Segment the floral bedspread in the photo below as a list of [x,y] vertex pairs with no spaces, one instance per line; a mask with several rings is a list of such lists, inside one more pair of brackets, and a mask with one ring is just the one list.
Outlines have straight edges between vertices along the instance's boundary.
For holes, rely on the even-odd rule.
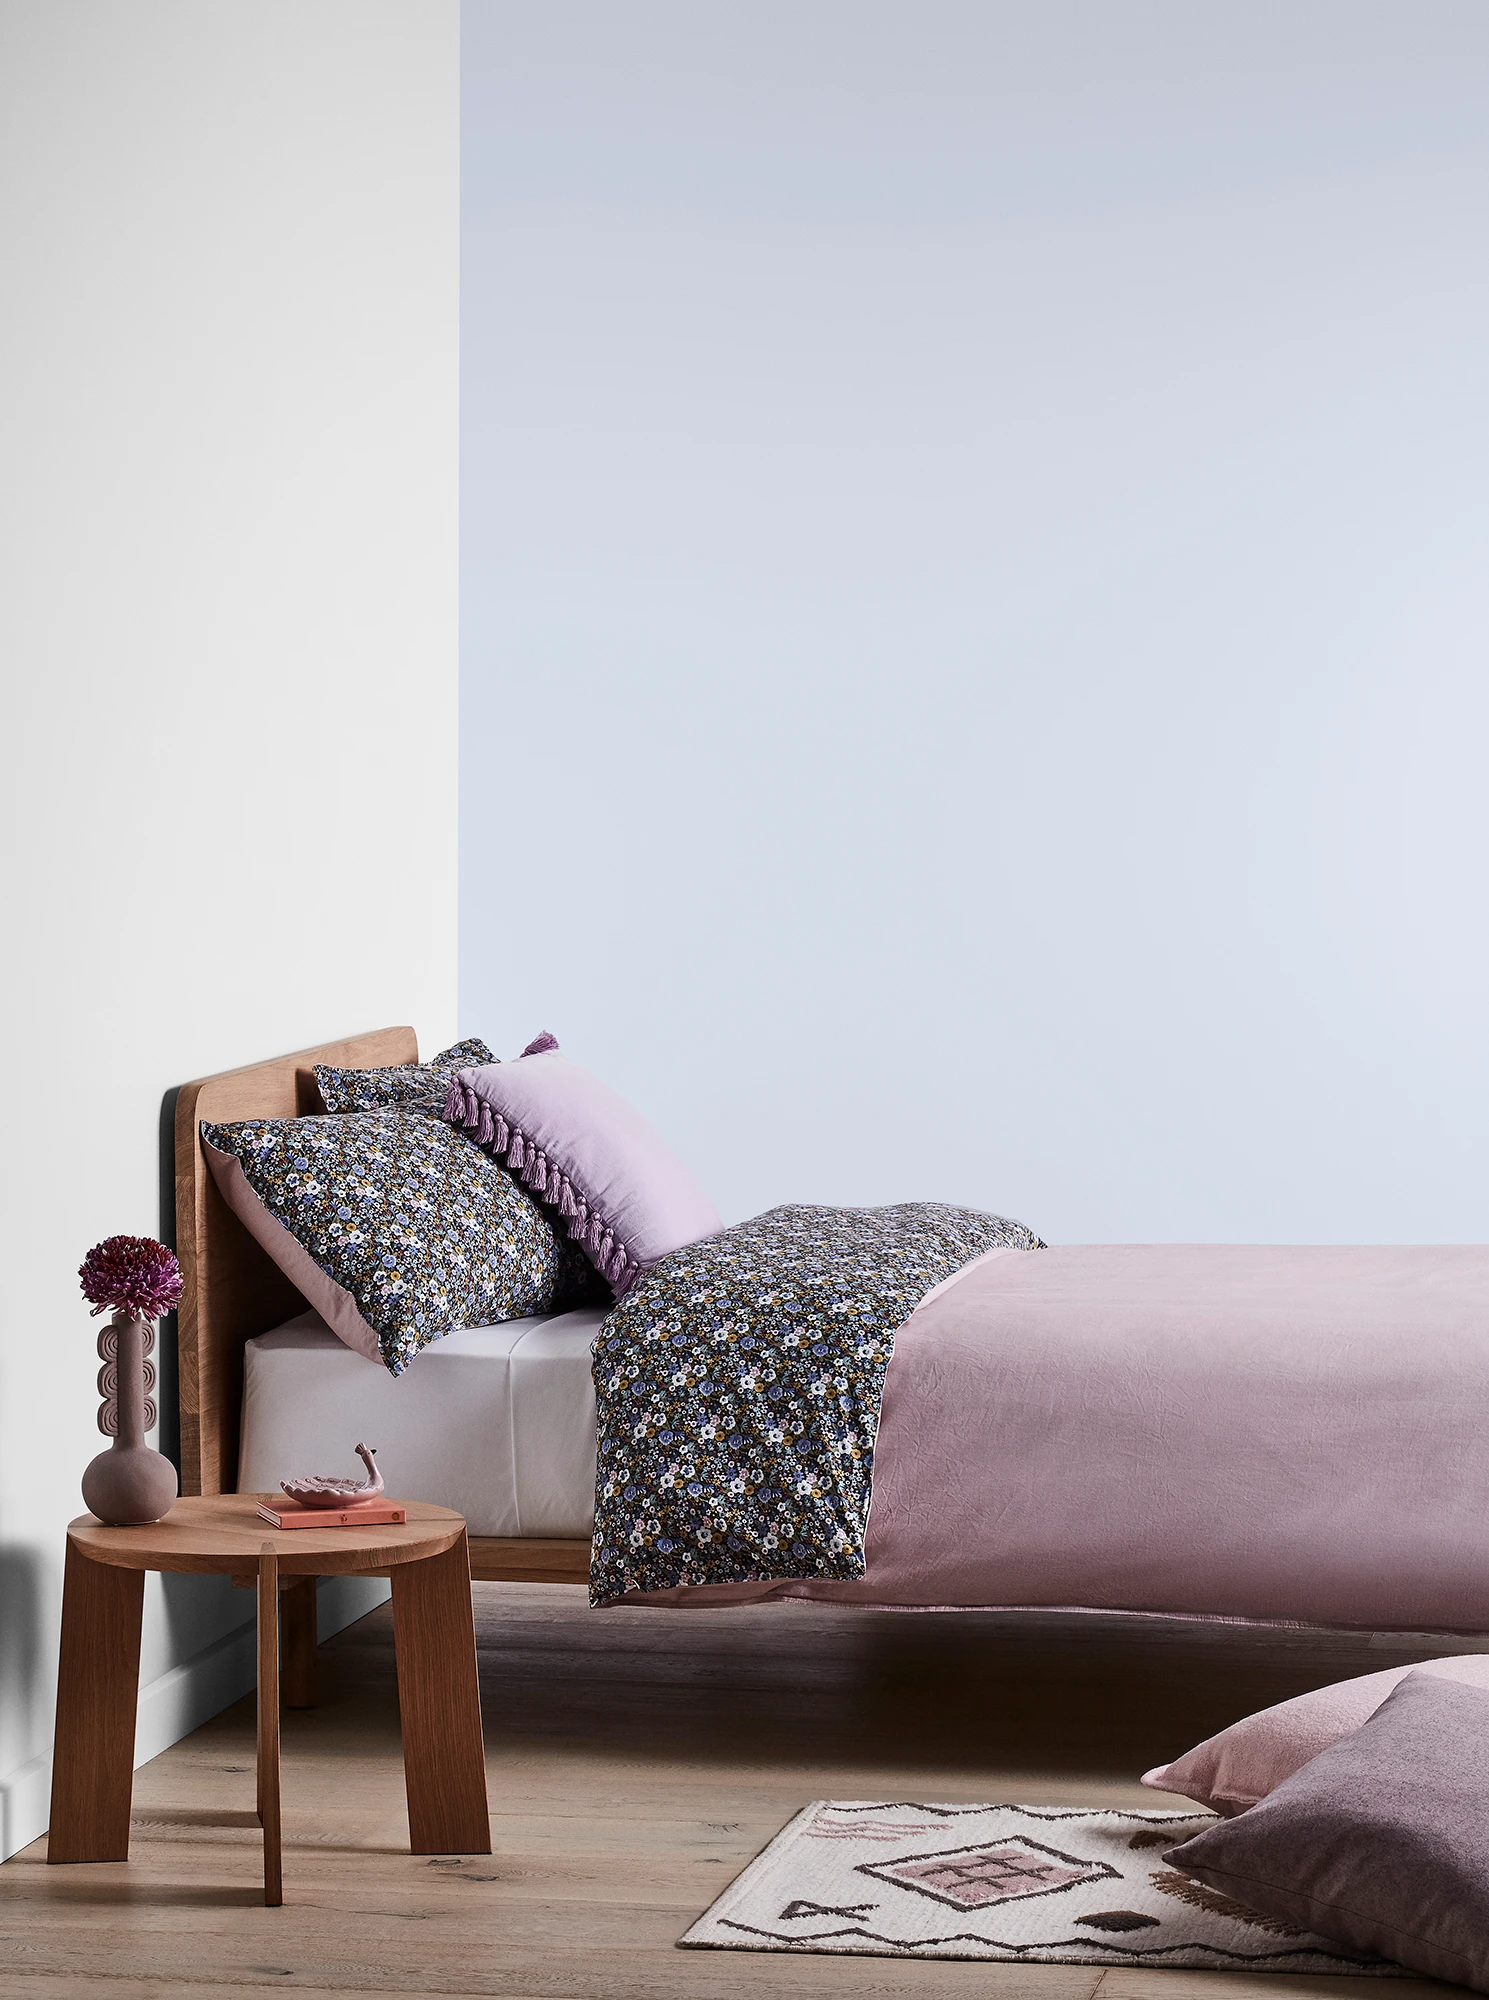
[[1042,1248],[1041,1240],[1017,1222],[949,1205],[919,1203],[871,1209],[786,1205],[671,1254],[639,1280],[607,1315],[594,1345],[599,1455],[590,1597],[597,1606],[639,1590],[776,1578],[861,1578],[873,1461],[884,1379],[896,1332],[932,1288],[993,1247]]

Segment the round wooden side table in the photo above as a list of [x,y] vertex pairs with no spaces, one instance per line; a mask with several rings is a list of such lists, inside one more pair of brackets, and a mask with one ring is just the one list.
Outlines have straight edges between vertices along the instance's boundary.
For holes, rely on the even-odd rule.
[[265,1903],[282,1903],[279,1732],[279,1597],[281,1588],[323,1575],[355,1574],[390,1577],[411,1851],[420,1854],[491,1853],[466,1527],[459,1513],[409,1501],[404,1525],[274,1530],[257,1512],[260,1494],[180,1498],[161,1521],[142,1527],[107,1526],[84,1514],[68,1528],[48,1862],[127,1861],[144,1577],[146,1571],[227,1574],[258,1591],[258,1812],[263,1827]]

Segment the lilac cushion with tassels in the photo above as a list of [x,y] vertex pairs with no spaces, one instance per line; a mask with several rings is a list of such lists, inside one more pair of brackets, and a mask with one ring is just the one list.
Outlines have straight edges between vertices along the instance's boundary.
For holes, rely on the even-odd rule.
[[543,1034],[514,1062],[462,1069],[451,1081],[443,1115],[521,1178],[534,1194],[549,1203],[618,1294],[626,1291],[645,1270],[671,1252],[719,1231],[722,1220],[687,1168],[639,1114],[599,1080],[562,1055],[552,1035]]

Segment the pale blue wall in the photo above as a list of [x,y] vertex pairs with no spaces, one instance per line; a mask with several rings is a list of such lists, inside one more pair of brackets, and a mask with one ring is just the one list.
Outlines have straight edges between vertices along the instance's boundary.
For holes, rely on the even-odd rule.
[[646,1108],[734,1218],[781,1199],[954,1198],[1007,1210],[1056,1239],[1482,1239],[1489,1214],[1485,730],[1489,717],[1489,8],[1480,0],[1089,1],[468,2],[465,10],[463,1023],[513,1051],[541,1026]]

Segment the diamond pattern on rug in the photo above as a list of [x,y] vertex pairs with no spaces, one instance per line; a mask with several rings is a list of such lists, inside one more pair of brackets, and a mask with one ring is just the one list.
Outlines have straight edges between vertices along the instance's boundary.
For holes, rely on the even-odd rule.
[[858,1863],[860,1872],[889,1881],[962,1910],[981,1909],[1035,1895],[1050,1894],[1118,1872],[1106,1864],[1092,1865],[1021,1836],[992,1845],[955,1849],[878,1864]]
[[1282,1926],[1161,1866],[1163,1852],[1213,1823],[1209,1813],[889,1801],[816,1801],[798,1814],[679,1941],[684,1947],[975,1959],[1008,1962],[1401,1975],[1400,1967]]

